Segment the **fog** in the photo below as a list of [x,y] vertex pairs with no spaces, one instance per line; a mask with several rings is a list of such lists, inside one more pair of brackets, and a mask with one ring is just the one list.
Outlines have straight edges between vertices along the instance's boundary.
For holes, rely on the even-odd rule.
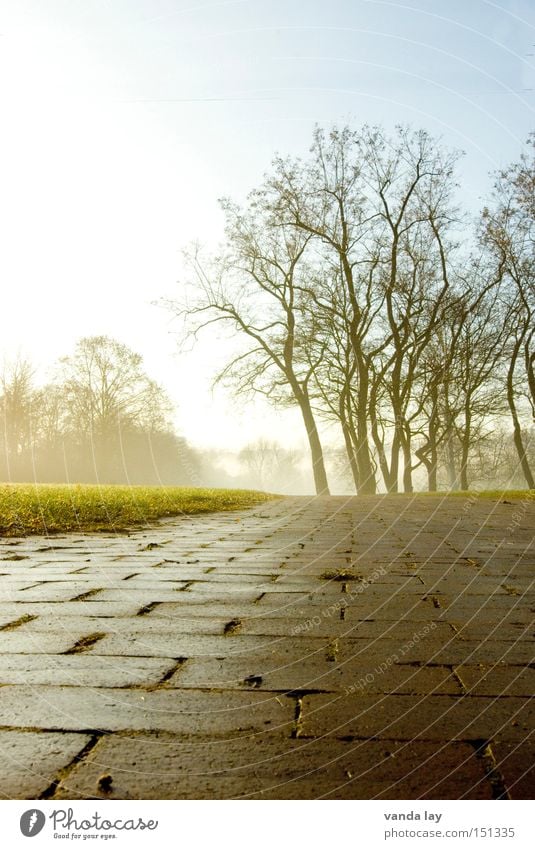
[[[164,390],[145,373],[141,359],[125,346],[107,337],[81,339],[73,352],[50,370],[56,374],[56,381],[39,385],[31,362],[20,359],[4,364],[0,395],[0,478],[6,482],[127,484],[132,485],[171,485],[256,489],[288,495],[310,495],[315,491],[310,456],[304,438],[297,447],[294,433],[290,447],[275,439],[261,438],[235,449],[223,444],[208,449],[187,440],[173,426],[174,411]],[[524,483],[509,430],[494,429],[479,444],[470,461],[470,479],[473,488],[522,487]],[[332,494],[352,494],[355,490],[347,454],[332,427],[324,429],[326,466]],[[451,455],[442,453],[438,484],[440,489],[459,488],[459,482],[451,479]],[[415,490],[425,490],[428,484],[422,468],[414,477]],[[535,442],[532,431],[527,445],[531,464],[535,462]],[[103,381],[114,389],[102,392]],[[115,380],[120,374],[129,381],[122,383]],[[386,491],[380,482],[378,492]]]
[[[289,3],[170,3],[165,0],[84,4],[39,0],[1,2],[2,113],[0,221],[3,235],[0,268],[3,284],[1,353],[4,357],[0,465],[4,480],[53,480],[253,486],[289,493],[374,491],[533,485],[533,316],[530,244],[533,210],[521,221],[503,220],[504,209],[492,194],[497,172],[531,154],[524,144],[533,126],[535,8],[530,0],[499,4],[454,2],[438,11],[421,2],[325,2]],[[341,279],[341,243],[324,228],[336,221],[327,205],[325,221],[309,201],[298,204],[306,219],[297,222],[288,192],[271,201],[284,213],[286,245],[303,245],[295,280],[301,299],[294,302],[298,332],[290,371],[301,386],[311,364],[315,367],[303,394],[262,361],[251,359],[249,372],[212,387],[214,377],[244,346],[235,325],[184,345],[185,327],[161,300],[193,303],[203,292],[182,251],[195,242],[213,259],[222,251],[235,271],[220,279],[233,304],[247,305],[251,320],[275,315],[279,280],[259,297],[247,273],[236,279],[240,235],[217,201],[223,196],[251,212],[247,194],[260,188],[275,155],[308,164],[296,176],[313,178],[314,127],[359,132],[365,157],[361,185],[345,187],[353,239],[344,259],[372,278]],[[110,339],[142,358],[144,404],[131,391],[106,410],[95,396],[88,405],[81,386],[58,360],[74,356],[81,339]],[[387,163],[384,151],[400,151],[396,126],[429,135],[425,162],[437,164],[440,179],[423,181],[404,213],[402,240],[389,236],[377,178],[390,173],[387,201],[398,212],[415,145]],[[386,226],[357,232],[357,187],[373,220]],[[516,198],[513,178],[500,194],[522,207],[522,174],[518,171]],[[363,144],[363,127],[379,127],[381,144]],[[268,208],[254,235],[274,236]],[[252,392],[235,391],[241,380],[257,382]],[[315,236],[304,247],[303,233],[310,224]],[[509,241],[514,225],[526,243]],[[269,337],[274,354],[280,353],[280,338]],[[338,310],[353,288],[358,297]],[[395,292],[387,277],[395,264]],[[406,315],[410,345],[402,340]]]

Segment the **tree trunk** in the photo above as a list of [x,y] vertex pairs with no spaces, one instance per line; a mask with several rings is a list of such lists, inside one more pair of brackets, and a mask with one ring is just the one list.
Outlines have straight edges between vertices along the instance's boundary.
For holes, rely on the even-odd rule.
[[535,419],[535,351],[531,350],[533,334],[531,334],[524,346],[525,365],[530,396],[530,404]]
[[412,458],[410,441],[405,433],[403,441],[403,457],[404,461],[403,470],[403,487],[405,493],[413,493],[412,470]]
[[396,493],[399,491],[399,469],[400,447],[400,441],[398,428],[395,426],[390,452],[391,459],[390,466],[391,487],[389,492]]
[[361,355],[358,359],[359,374],[357,407],[356,414],[356,434],[357,438],[356,449],[357,464],[359,471],[359,494],[376,494],[376,484],[375,471],[372,465],[368,435],[368,417],[369,379],[368,366]]
[[397,481],[394,480],[388,465],[388,461],[383,441],[379,432],[379,428],[375,411],[371,410],[370,415],[372,436],[377,453],[379,464],[385,487],[388,493],[395,493],[397,490]]
[[513,437],[514,443],[525,480],[529,489],[535,489],[535,479],[531,470],[523,441],[522,432],[517,410],[514,394],[514,373],[520,345],[516,345],[511,358],[507,376],[507,399],[513,422]]
[[447,441],[447,465],[450,490],[458,490],[458,482],[455,465],[455,460],[453,442],[451,434],[450,434]]
[[471,400],[469,397],[465,410],[465,425],[463,435],[460,474],[460,489],[466,492],[469,488],[468,473],[468,465],[471,437],[471,421],[470,406]]
[[437,445],[438,419],[438,391],[436,385],[432,384],[431,393],[433,403],[429,423],[429,455],[427,468],[428,478],[428,492],[437,492],[438,449]]
[[321,443],[308,395],[300,389],[296,395],[307,433],[311,456],[316,495],[328,496],[330,493]]
[[355,453],[347,420],[345,414],[341,413],[340,417],[340,421],[342,429],[346,451],[351,471],[356,492],[358,493],[359,481],[359,473]]

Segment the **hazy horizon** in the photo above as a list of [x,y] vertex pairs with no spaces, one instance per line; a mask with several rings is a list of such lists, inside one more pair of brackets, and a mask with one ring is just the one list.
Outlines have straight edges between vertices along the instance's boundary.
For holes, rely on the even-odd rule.
[[0,216],[3,235],[0,265],[4,286],[1,354],[11,360],[19,353],[41,365],[42,378],[57,357],[70,353],[79,337],[107,334],[142,354],[147,372],[162,384],[177,406],[176,429],[195,446],[234,449],[259,438],[282,439],[293,447],[306,443],[297,411],[276,411],[260,400],[238,402],[222,389],[209,390],[219,351],[206,341],[192,353],[178,356],[175,335],[179,329],[156,300],[180,294],[181,250],[193,239],[214,247],[223,233],[217,198],[224,195],[240,200],[258,183],[274,154],[307,154],[314,125],[380,123],[389,131],[398,123],[408,123],[442,137],[443,145],[467,151],[460,168],[459,200],[475,215],[492,186],[488,173],[517,158],[534,123],[535,9],[527,2],[452,2],[443,14],[443,3],[370,1],[321,3],[243,2],[204,3],[148,2],[109,4],[20,0],[16,5],[0,2],[0,61],[3,115]]

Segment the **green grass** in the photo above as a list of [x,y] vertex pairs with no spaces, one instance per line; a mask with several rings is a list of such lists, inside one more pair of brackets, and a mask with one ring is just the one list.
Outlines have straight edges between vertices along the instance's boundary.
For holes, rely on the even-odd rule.
[[467,495],[472,494],[481,498],[515,500],[535,500],[535,490],[529,490],[489,490],[453,493],[451,494]]
[[30,534],[42,534],[83,531],[117,531],[133,526],[142,526],[164,517],[220,511],[230,511],[254,506],[276,497],[262,492],[243,490],[166,487],[23,484],[0,484],[0,536],[22,536]]
[[487,499],[504,500],[526,500],[528,501],[535,500],[535,490],[527,490],[460,490],[448,491],[426,492],[417,492],[407,495],[426,495],[440,497],[469,497]]

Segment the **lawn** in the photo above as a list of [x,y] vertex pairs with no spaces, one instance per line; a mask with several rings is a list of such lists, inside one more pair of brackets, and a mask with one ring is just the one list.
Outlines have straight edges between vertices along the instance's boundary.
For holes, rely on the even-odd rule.
[[475,490],[443,491],[419,493],[413,493],[417,495],[446,496],[462,497],[478,499],[512,500],[522,500],[531,501],[535,500],[535,490],[526,490]]
[[0,484],[0,536],[21,536],[29,534],[45,534],[72,531],[119,531],[132,526],[142,526],[163,517],[219,511],[230,511],[254,506],[276,497],[261,492],[242,490],[172,487],[25,484]]

